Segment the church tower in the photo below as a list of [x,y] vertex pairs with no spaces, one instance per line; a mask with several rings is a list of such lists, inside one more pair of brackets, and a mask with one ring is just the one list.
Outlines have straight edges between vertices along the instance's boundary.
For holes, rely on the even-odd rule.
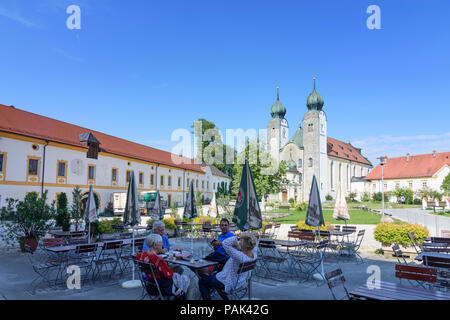
[[268,151],[272,156],[275,159],[279,162],[280,160],[280,149],[288,142],[289,132],[288,133],[289,128],[287,120],[284,117],[286,113],[286,109],[284,105],[279,101],[279,87],[277,87],[277,101],[272,105],[271,109],[271,113],[272,119],[269,121],[267,129],[267,137]]
[[306,103],[308,110],[304,116],[303,121],[304,168],[304,182],[303,187],[304,199],[309,199],[309,194],[311,187],[313,176],[315,174],[318,183],[321,200],[324,201],[328,189],[327,180],[327,121],[326,116],[322,108],[324,104],[324,101],[320,94],[317,93],[315,85],[315,77],[314,80],[314,87],[313,91],[308,97]]

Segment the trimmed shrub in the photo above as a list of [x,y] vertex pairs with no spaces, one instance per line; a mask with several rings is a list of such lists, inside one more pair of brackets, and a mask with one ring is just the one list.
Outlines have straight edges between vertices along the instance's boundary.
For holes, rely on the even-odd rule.
[[407,224],[399,225],[392,223],[379,223],[376,228],[374,232],[374,236],[375,240],[380,241],[383,245],[390,246],[396,244],[402,245],[403,247],[407,247],[411,245],[411,241],[408,236],[409,231],[414,233],[420,243],[422,243],[429,235],[428,229],[420,225],[414,224]]
[[[300,221],[296,224],[298,227],[298,229],[315,230],[317,230],[317,227],[308,226],[305,222],[306,221]],[[319,230],[327,230],[327,229],[330,224],[329,222],[325,222],[325,226],[320,226]]]
[[370,201],[370,193],[368,192],[364,192],[361,197],[361,200],[364,202],[366,202]]
[[303,202],[297,205],[295,205],[295,210],[300,211],[306,211],[307,207],[308,207],[308,203],[307,202]]
[[[171,217],[163,219],[164,224],[166,229],[175,230],[175,225],[174,220],[175,222],[175,217]],[[149,220],[148,223],[152,222],[153,224],[153,221]]]
[[99,221],[97,226],[97,230],[99,234],[111,234],[115,233],[115,231],[112,227],[112,225],[119,224],[122,222],[120,218],[115,218],[111,220],[105,220]]

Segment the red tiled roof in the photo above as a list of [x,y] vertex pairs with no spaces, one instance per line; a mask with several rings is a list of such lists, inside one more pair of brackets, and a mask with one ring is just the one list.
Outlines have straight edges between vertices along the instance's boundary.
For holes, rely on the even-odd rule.
[[[426,154],[413,156],[407,161],[406,156],[404,157],[388,158],[387,162],[384,166],[383,171],[383,177],[387,179],[414,178],[425,177],[431,177],[440,169],[445,165],[450,165],[450,152],[446,152],[442,153],[436,153],[434,158],[432,154]],[[364,178],[367,180],[381,180],[381,165],[379,164]]]
[[202,170],[205,172],[206,172],[206,167],[209,167],[211,170],[212,175],[218,176],[221,177],[230,179],[231,178],[216,167],[213,165],[209,165],[205,163],[201,165]]
[[[146,146],[85,128],[39,115],[12,107],[0,104],[0,131],[18,134],[30,137],[42,139],[88,149],[84,143],[80,142],[78,134],[82,133],[91,132],[100,142],[100,151],[106,152],[135,159],[157,163],[180,168],[187,169],[203,173],[200,166],[194,163],[192,159],[185,157],[181,157],[172,153]],[[176,161],[181,160],[185,163],[177,164]]]
[[327,139],[327,151],[328,155],[355,162],[364,163],[362,164],[372,165],[370,161],[368,161],[365,157],[361,155],[360,150],[353,147],[350,143],[346,143],[336,139],[329,137]]

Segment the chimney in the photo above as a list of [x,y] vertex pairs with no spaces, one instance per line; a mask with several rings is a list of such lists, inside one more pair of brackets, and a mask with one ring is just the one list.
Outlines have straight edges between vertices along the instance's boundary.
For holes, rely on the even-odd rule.
[[436,158],[436,150],[433,150],[433,158]]
[[409,151],[406,155],[406,160],[408,163],[410,159],[410,155]]

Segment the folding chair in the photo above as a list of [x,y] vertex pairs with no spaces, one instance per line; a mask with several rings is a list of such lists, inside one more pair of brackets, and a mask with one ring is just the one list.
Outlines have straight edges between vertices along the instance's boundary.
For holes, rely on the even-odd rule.
[[408,235],[409,239],[410,239],[413,246],[415,250],[418,255],[422,253],[423,252],[423,248],[421,244],[419,243],[417,238],[414,233],[415,232],[409,232]]
[[[353,242],[355,240],[354,235],[356,232],[357,228],[356,226],[352,226],[344,225],[341,227],[341,231],[344,232],[351,232],[350,234],[346,235],[347,241],[348,242]],[[343,242],[345,240],[343,239],[342,239]],[[342,237],[344,238],[344,236]]]
[[400,279],[400,284],[402,279],[407,279],[414,286],[418,285],[425,289],[427,289],[426,283],[429,289],[431,288],[433,283],[436,283],[437,279],[437,274],[436,269],[416,266],[411,266],[399,264],[395,264],[395,272],[396,270],[395,276]]
[[339,267],[338,269],[332,271],[324,275],[334,300],[338,300],[332,288],[338,287],[336,286],[342,285],[343,288],[345,292],[345,296],[339,299],[340,300],[342,300],[346,298],[349,300],[351,299],[348,292],[347,288],[345,286],[345,282],[346,280],[342,273],[342,271]]
[[[230,292],[226,292],[223,290],[216,288],[216,291],[221,297],[226,295],[230,300],[242,300],[243,297],[248,294],[248,299],[251,300],[251,284],[253,271],[255,268],[257,262],[255,259],[254,261],[246,262],[240,264],[237,272],[238,276],[235,283],[234,282],[233,288]],[[245,276],[245,280],[243,283],[242,280]]]
[[354,242],[343,242],[341,243],[339,253],[342,255],[346,255],[350,257],[352,256],[356,256],[358,262],[358,258],[360,259],[361,263],[365,263],[363,259],[358,252],[364,236],[365,232],[365,230],[364,229],[359,231],[357,236]]
[[138,252],[141,252],[144,244],[145,239],[134,239],[134,254],[133,251],[133,242],[127,245],[124,245],[121,252],[119,266],[121,270],[121,274],[122,273],[128,269],[131,265],[131,261],[135,258]]
[[120,263],[121,253],[123,245],[123,241],[113,241],[105,242],[102,247],[101,251],[97,258],[94,261],[95,268],[93,272],[93,280],[95,280],[96,276],[100,276],[100,278],[103,283],[105,282],[102,273],[103,267],[107,268],[109,266],[113,268],[108,272],[110,272],[109,279],[111,279],[119,263]]
[[47,283],[51,287],[56,288],[56,284],[55,279],[52,279],[51,276],[52,272],[57,271],[60,267],[58,264],[50,262],[40,263],[35,260],[33,251],[29,245],[25,245],[25,251],[27,254],[30,263],[34,271],[38,276],[34,279],[33,279],[30,285],[30,289],[27,291],[31,294],[35,296],[36,290],[40,283]]
[[399,263],[399,264],[408,265],[408,262],[407,262],[403,253],[398,244],[395,244],[392,248],[394,252],[393,257],[394,255],[397,259]]
[[84,279],[81,275],[81,281],[86,280],[92,285],[92,279],[88,276],[93,270],[93,265],[94,261],[97,257],[98,243],[92,244],[78,244],[75,249],[74,253],[70,253],[68,261],[68,265],[74,265],[79,266],[80,270],[85,269]]
[[272,227],[274,226],[270,223],[269,223],[264,226],[263,231],[260,237],[263,239],[271,239],[273,236]]
[[305,253],[304,255],[293,256],[293,270],[300,278],[300,274],[306,274],[305,282],[309,280],[317,270],[321,264],[323,260],[323,252],[326,248],[327,244],[325,240],[314,246],[309,253]]
[[281,225],[280,223],[276,223],[273,225],[273,229],[272,234],[273,239],[277,239],[278,235]]
[[72,237],[69,239],[69,243],[70,245],[79,244],[88,244],[88,238],[86,237],[80,236],[82,237]]
[[[155,267],[153,264],[133,259],[134,264],[139,268],[139,275],[141,283],[143,288],[143,292],[141,300],[148,296],[152,300],[169,300],[179,298],[184,296],[184,292],[178,296],[174,296],[173,294],[167,295],[163,294],[163,293],[156,277]],[[145,274],[146,278],[143,278]]]
[[263,277],[270,276],[268,277],[273,278],[273,273],[270,267],[271,264],[275,264],[277,266],[277,270],[281,272],[280,268],[281,264],[287,260],[287,257],[283,256],[278,250],[274,241],[270,239],[259,239],[258,251],[259,251],[257,260],[258,264],[258,274],[260,271],[264,271]]

